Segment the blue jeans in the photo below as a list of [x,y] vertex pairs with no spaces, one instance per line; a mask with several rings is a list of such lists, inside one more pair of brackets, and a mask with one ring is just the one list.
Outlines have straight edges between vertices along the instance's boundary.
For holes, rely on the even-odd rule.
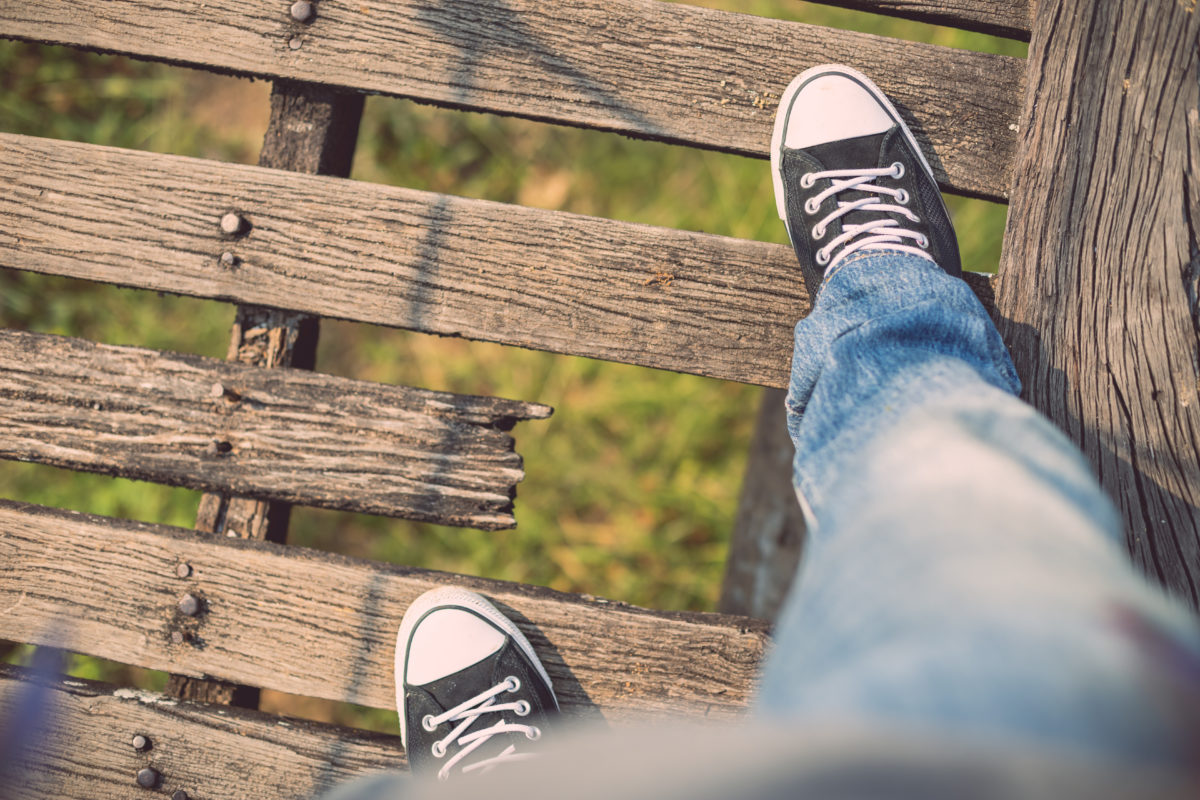
[[[577,769],[558,767],[560,783],[533,769],[530,787],[556,787],[600,763],[585,783],[598,782],[603,797],[726,797],[765,782],[828,797],[831,787],[892,796],[959,796],[981,776],[1000,777],[1025,764],[1013,753],[1058,753],[1073,767],[1107,761],[1188,766],[1200,755],[1200,635],[1194,618],[1135,573],[1123,549],[1119,520],[1074,445],[1018,397],[1019,380],[992,321],[968,287],[918,256],[874,250],[850,257],[827,279],[811,315],[798,324],[787,417],[797,452],[793,477],[811,529],[800,574],[776,630],[756,706],[756,725],[693,740],[676,728],[599,759],[585,737],[574,749],[584,757]],[[342,788],[335,800],[379,800],[407,794],[403,780],[385,774]],[[849,724],[863,734],[840,740],[841,762],[829,773],[829,743],[819,733]],[[1065,776],[1105,787],[1129,774],[1123,766],[1099,777],[1087,767]],[[1006,754],[991,766],[955,748],[967,739]],[[488,784],[492,797],[528,797],[530,786]],[[953,779],[947,784],[926,782],[913,765]],[[622,770],[648,751],[654,763]],[[913,754],[912,740],[928,743]]]
[[799,323],[787,404],[789,430],[795,444],[794,483],[811,528],[804,563],[776,630],[777,645],[766,666],[758,707],[763,715],[808,720],[849,717],[918,726],[953,736],[980,734],[1095,754],[1180,763],[1200,756],[1200,632],[1195,618],[1136,573],[1126,554],[1119,518],[1076,448],[1042,416],[1016,398],[1020,388],[1013,365],[991,319],[967,285],[923,259],[903,253],[874,251],[851,257],[826,279],[812,313]]

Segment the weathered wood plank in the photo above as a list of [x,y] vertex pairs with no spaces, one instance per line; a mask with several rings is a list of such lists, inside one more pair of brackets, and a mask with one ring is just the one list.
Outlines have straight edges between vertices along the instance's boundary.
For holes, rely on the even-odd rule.
[[[809,303],[791,248],[330,178],[49,140],[0,134],[0,265],[188,295],[290,309],[309,313],[778,386],[786,385],[794,323],[808,311]],[[230,208],[242,211],[251,228],[236,240],[222,233],[217,222]],[[233,267],[221,262],[225,251],[237,258]]]
[[516,420],[548,416],[546,406],[367,383],[290,369],[269,369],[137,348],[101,346],[77,339],[0,330],[0,387],[5,423],[0,428],[0,456],[205,490],[276,499],[288,502],[492,529],[513,526],[512,498],[524,472],[507,429]]
[[905,18],[1008,38],[1028,41],[1030,36],[1030,0],[814,0],[822,4]]
[[307,25],[291,20],[287,3],[247,4],[238,0],[210,0],[199,8],[189,0],[160,0],[149,5],[138,0],[0,0],[0,35],[74,45],[261,76],[274,76],[413,98],[426,102],[583,126],[762,157],[767,153],[775,105],[785,86],[801,70],[819,63],[840,62],[859,68],[878,81],[913,126],[943,185],[952,191],[994,198],[1006,197],[1015,144],[1023,66],[1022,60],[652,0],[383,0],[317,4],[317,18]]
[[[166,797],[181,789],[191,797],[227,800],[293,799],[308,800],[341,783],[367,773],[407,768],[399,736],[390,736],[244,710],[178,700],[161,695],[76,679],[43,677],[6,665],[0,665],[0,718],[12,722],[10,713],[21,695],[37,686],[51,706],[40,710],[36,723],[21,729],[25,748],[19,763],[5,765],[4,796],[10,800],[61,797],[118,800],[151,793],[137,786],[136,774],[149,767],[161,775],[157,789]],[[148,738],[149,748],[141,752],[130,744],[136,734]]]
[[[55,634],[47,628],[70,620],[66,646],[75,651],[175,673],[214,677],[291,693],[390,708],[394,707],[393,658],[396,632],[405,609],[422,591],[451,582],[486,594],[513,618],[535,646],[549,673],[566,712],[574,717],[656,720],[677,716],[727,717],[740,714],[749,700],[768,638],[765,622],[724,615],[657,612],[533,587],[366,562],[299,548],[102,518],[0,501],[0,607],[14,610],[0,616],[0,638],[42,644]],[[203,600],[201,614],[185,617],[176,606],[185,592]],[[184,562],[192,567],[188,578],[177,578],[176,568]]]
[[1002,329],[1024,383],[1026,397],[1078,442],[1123,515],[1133,557],[1177,595],[1200,608],[1200,319],[1197,302],[1200,262],[1200,22],[1195,3],[1172,0],[1042,0],[1037,4],[1030,54],[1032,75],[1025,103],[1023,154],[1017,171],[997,295]]

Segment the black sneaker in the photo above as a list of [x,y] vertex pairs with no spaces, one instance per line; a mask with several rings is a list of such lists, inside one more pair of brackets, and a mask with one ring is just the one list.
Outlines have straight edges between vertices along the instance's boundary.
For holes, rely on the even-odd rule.
[[524,634],[481,595],[450,586],[425,592],[408,608],[399,630],[396,652],[397,705],[403,742],[413,775],[436,775],[441,781],[460,773],[486,772],[500,764],[533,758],[527,746],[540,738],[551,717],[559,712],[549,677]]
[[778,211],[806,275],[818,286],[821,278],[851,254],[872,249],[900,250],[931,260],[953,277],[962,275],[957,241],[933,173],[906,124],[878,87],[857,71],[841,65],[824,65],[808,69],[792,81],[781,97],[772,137],[771,160]]

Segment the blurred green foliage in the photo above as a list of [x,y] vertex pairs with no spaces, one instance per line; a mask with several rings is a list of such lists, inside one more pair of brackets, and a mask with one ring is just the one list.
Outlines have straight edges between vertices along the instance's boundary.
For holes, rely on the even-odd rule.
[[[488,533],[309,509],[294,510],[291,542],[369,558],[551,586],[667,609],[711,609],[715,605],[759,393],[756,388],[709,379],[340,322],[324,322],[318,361],[321,371],[364,379],[539,401],[557,407],[550,421],[523,423],[514,432],[528,472],[517,502],[517,530]],[[436,109],[401,100],[371,97],[366,106],[352,178],[786,244],[763,161],[512,119]],[[0,41],[0,131],[252,163],[266,123],[267,85],[117,57]],[[233,310],[226,305],[0,269],[0,324],[9,327],[223,357]],[[26,464],[0,463],[0,496],[113,516],[188,526],[194,521],[196,493]],[[1019,56],[1025,45],[789,0],[720,1],[703,5]],[[992,272],[997,262],[1006,209],[986,202],[949,197],[967,268]],[[131,672],[103,661],[75,659],[74,671],[85,676],[161,685],[162,674]],[[395,714],[341,709],[339,720],[390,730]]]

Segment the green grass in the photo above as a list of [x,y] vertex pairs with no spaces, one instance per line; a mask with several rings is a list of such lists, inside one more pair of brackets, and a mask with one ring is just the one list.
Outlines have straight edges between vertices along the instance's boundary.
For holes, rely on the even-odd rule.
[[[690,376],[347,323],[324,322],[317,369],[356,378],[546,402],[557,409],[550,421],[522,423],[514,431],[528,474],[518,493],[516,531],[488,533],[309,509],[294,511],[291,542],[375,559],[552,586],[668,609],[712,609],[715,605],[759,393],[756,388]],[[366,106],[352,178],[779,243],[787,241],[775,214],[767,165],[763,161],[494,116],[441,110],[397,99],[371,97]],[[0,130],[79,141],[253,163],[266,121],[266,85],[120,58],[0,41]],[[0,269],[0,325],[85,338],[223,357],[233,310],[220,304]],[[197,496],[192,492],[24,464],[0,463],[0,496],[132,519],[191,525]],[[786,0],[704,3],[760,14],[1014,55],[1025,55],[1021,44]],[[967,268],[995,270],[1006,208],[980,201],[950,198]],[[162,677],[87,660],[74,662],[77,673],[154,685]],[[342,710],[341,721],[390,726],[388,718]]]

